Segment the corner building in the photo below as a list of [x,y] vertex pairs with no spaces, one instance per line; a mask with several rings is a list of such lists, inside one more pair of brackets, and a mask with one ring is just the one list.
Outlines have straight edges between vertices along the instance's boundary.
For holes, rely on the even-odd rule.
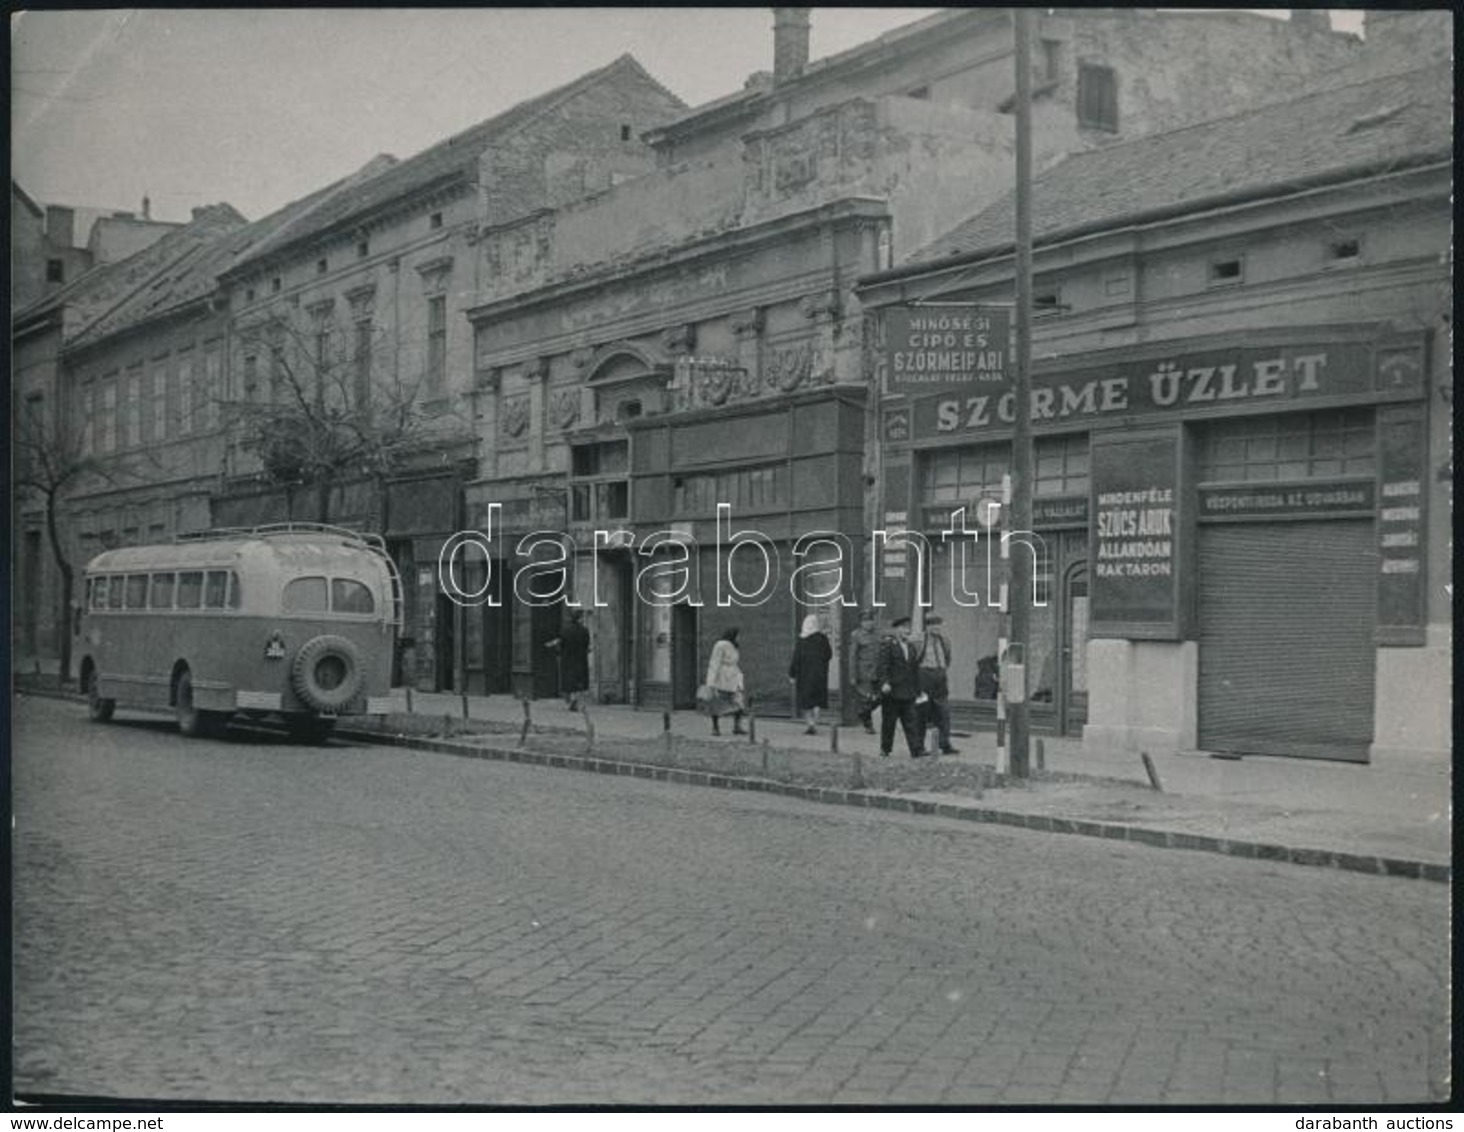
[[[1450,525],[1451,65],[1444,63],[1378,77],[1376,68],[1339,76],[1327,90],[1240,115],[1078,155],[1037,176],[1034,186],[1033,484],[1039,606],[1033,614],[1027,669],[1032,725],[1077,735],[1092,749],[1185,749],[1359,761],[1446,757],[1451,741]],[[999,384],[963,380],[944,389],[882,397],[883,508],[938,541],[953,508],[995,494],[1010,463],[1011,394]],[[1011,304],[1014,207],[1009,198],[969,219],[892,271],[866,277],[859,295],[886,320],[919,316],[921,301]],[[951,551],[938,547],[920,567],[958,654],[951,681],[959,715],[976,725],[993,718],[996,610],[958,607],[950,595]],[[895,579],[889,588],[911,603],[914,588]]]

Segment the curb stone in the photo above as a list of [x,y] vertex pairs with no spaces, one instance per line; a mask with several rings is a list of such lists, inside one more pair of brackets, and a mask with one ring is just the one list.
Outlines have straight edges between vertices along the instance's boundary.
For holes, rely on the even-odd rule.
[[[816,802],[1011,826],[1035,831],[1118,840],[1160,848],[1206,852],[1235,857],[1450,884],[1453,872],[1450,865],[1410,859],[1249,841],[1090,820],[1004,810],[985,805],[938,802],[870,791],[787,784],[769,780],[572,755],[547,754],[514,747],[468,744],[457,741],[338,728],[337,735],[359,742],[493,761],[504,761],[695,785],[755,791]],[[65,689],[12,687],[12,693],[81,702],[80,694]]]
[[1155,847],[1213,853],[1226,856],[1445,883],[1451,882],[1452,871],[1449,865],[1406,859],[1249,841],[1106,822],[1004,810],[989,806],[933,801],[877,792],[788,784],[761,779],[570,755],[539,756],[519,749],[368,732],[340,731],[341,737],[376,745],[403,746],[463,757],[497,761],[548,762],[551,766],[693,785],[761,792],[816,802],[1003,825],[1044,832],[1118,840]]

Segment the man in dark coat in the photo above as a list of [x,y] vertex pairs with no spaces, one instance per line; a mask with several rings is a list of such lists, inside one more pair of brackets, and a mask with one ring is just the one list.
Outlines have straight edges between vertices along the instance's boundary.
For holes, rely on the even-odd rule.
[[581,697],[589,687],[588,656],[590,645],[590,636],[583,624],[583,611],[579,609],[570,609],[565,623],[558,638],[549,642],[546,647],[557,650],[559,657],[561,693],[565,696],[567,707],[573,711],[579,709]]
[[882,640],[876,664],[876,681],[882,697],[880,755],[888,757],[892,751],[896,718],[900,722],[912,758],[920,758],[922,744],[915,703],[920,691],[920,679],[917,656],[910,642],[910,619],[902,616],[893,622],[893,635]]

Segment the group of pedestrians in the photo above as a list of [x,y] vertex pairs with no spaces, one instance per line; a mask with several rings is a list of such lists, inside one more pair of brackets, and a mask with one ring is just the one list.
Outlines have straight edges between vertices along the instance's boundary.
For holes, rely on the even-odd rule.
[[[912,759],[924,756],[927,734],[934,729],[941,753],[958,753],[951,743],[948,674],[953,654],[939,615],[927,614],[919,641],[912,639],[910,617],[896,617],[887,633],[879,632],[874,612],[864,611],[850,641],[849,681],[861,722],[867,734],[874,734],[873,713],[880,711],[880,755],[887,757],[892,753],[896,724],[901,728]],[[828,709],[828,686],[833,650],[819,614],[811,613],[804,617],[788,669],[796,712],[803,718],[806,734],[817,734],[821,711]],[[720,735],[722,717],[733,716],[733,734],[747,734],[742,724],[747,708],[744,676],[740,661],[739,628],[729,627],[711,649],[705,680],[698,690],[699,709],[710,718],[713,734]],[[589,635],[580,609],[571,609],[559,636],[546,645],[559,654],[561,690],[570,710],[578,710],[588,686]]]
[[[865,610],[851,639],[849,681],[865,733],[874,734],[873,712],[880,711],[880,754],[887,757],[892,753],[896,722],[901,726],[912,759],[924,756],[927,733],[934,729],[941,753],[958,753],[951,743],[948,672],[953,652],[938,615],[926,616],[924,632],[918,642],[912,640],[910,617],[897,617],[886,635],[877,631],[875,613]],[[817,734],[821,711],[828,709],[828,683],[833,650],[819,614],[808,614],[803,620],[788,669],[795,711],[804,721],[806,734]],[[744,682],[737,645],[738,629],[730,628],[714,646],[699,699],[703,711],[711,717],[713,734],[720,734],[720,716],[734,714],[734,734],[744,734],[741,724],[746,708]]]

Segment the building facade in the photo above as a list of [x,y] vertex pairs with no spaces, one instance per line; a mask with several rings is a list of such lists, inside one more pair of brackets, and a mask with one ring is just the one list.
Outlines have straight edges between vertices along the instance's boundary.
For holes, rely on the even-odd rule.
[[[789,588],[799,536],[826,522],[849,535],[851,561],[821,608],[837,643],[854,626],[845,606],[865,595],[866,537],[876,512],[880,444],[867,384],[865,318],[856,278],[892,265],[899,250],[921,246],[1006,190],[1012,171],[1012,30],[1005,10],[947,11],[827,60],[808,61],[809,9],[774,9],[774,72],[754,75],[743,90],[692,110],[646,135],[658,158],[655,172],[587,200],[480,233],[481,297],[471,312],[481,410],[479,478],[467,486],[467,519],[476,530],[493,525],[493,561],[478,604],[466,608],[462,648],[470,687],[550,694],[557,678],[542,642],[557,632],[558,609],[511,601],[515,574],[541,568],[515,548],[536,530],[566,531],[573,594],[600,597],[592,617],[594,687],[603,699],[688,706],[712,642],[734,620],[741,629],[751,689],[769,711],[787,706],[786,659],[810,595]],[[1035,120],[1036,149],[1042,161],[1247,105],[1353,57],[1358,43],[1324,29],[1241,13],[1180,14],[1063,10],[1041,17],[1034,63],[1041,77]],[[644,558],[638,548],[664,528],[696,547],[688,572],[706,591],[717,589],[716,502],[730,503],[735,525],[754,518],[783,563],[784,583],[758,602],[660,601],[661,612],[627,613]],[[621,529],[618,548],[595,549],[594,531]],[[1209,52],[1217,61],[1196,71],[1194,59]]]
[[[1348,83],[1246,114],[1076,156],[1038,176],[1034,186],[1033,484],[1038,586],[1025,667],[1033,724],[1077,734],[1093,749],[1192,749],[1364,761],[1447,756],[1451,739],[1450,203],[1452,67],[1447,64]],[[961,714],[973,724],[994,716],[1000,610],[956,585],[951,512],[999,494],[1016,406],[1000,374],[985,382],[952,371],[913,393],[892,372],[882,375],[883,510],[925,533],[932,546],[887,586],[893,601],[918,609],[911,581],[922,580],[956,647],[951,681]],[[908,320],[959,322],[1011,304],[1013,209],[1008,199],[958,226],[900,268],[867,278],[860,292],[905,349]]]

